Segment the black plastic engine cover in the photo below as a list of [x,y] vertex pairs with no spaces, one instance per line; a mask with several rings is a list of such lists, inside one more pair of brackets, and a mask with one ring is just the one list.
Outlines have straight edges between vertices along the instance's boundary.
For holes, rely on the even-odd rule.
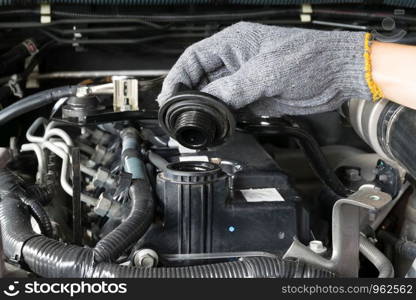
[[[151,248],[162,254],[175,254],[250,251],[262,251],[281,253],[288,248],[296,235],[303,241],[309,229],[306,215],[301,205],[300,198],[289,182],[289,178],[279,168],[276,163],[252,136],[238,133],[226,144],[214,150],[188,154],[188,159],[193,160],[172,163],[167,171],[159,174],[157,181],[157,192],[161,205],[160,222],[155,223],[137,245],[141,248]],[[241,170],[230,177],[229,166],[231,162],[241,165]],[[200,162],[203,160],[215,161],[222,164],[214,164],[210,162]]]

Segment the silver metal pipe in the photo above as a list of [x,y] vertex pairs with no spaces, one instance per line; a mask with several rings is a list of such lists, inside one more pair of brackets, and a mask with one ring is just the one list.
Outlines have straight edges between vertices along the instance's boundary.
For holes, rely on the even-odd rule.
[[20,147],[22,152],[27,151],[33,151],[37,157],[38,167],[36,178],[37,182],[41,183],[42,184],[43,183],[44,175],[46,172],[46,159],[43,151],[39,144],[35,143],[27,143],[29,144],[24,144]]
[[361,253],[378,269],[379,273],[379,278],[394,278],[394,269],[392,264],[388,258],[379,250],[366,238],[364,236],[360,236],[360,241],[359,248]]
[[318,20],[312,20],[312,22],[310,23],[323,26],[335,27],[340,28],[338,27],[349,29],[366,31],[368,30],[368,26],[366,26],[351,24],[335,22],[324,21]]

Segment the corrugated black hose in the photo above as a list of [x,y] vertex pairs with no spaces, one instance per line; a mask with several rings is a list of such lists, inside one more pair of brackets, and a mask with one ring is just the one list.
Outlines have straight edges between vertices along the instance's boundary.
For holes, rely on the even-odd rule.
[[[20,261],[22,249],[26,241],[37,235],[33,230],[30,221],[30,216],[26,205],[24,205],[16,195],[9,193],[9,194],[2,196],[0,202],[0,219],[2,239],[4,253],[7,258],[14,261]],[[46,236],[42,238],[49,239]]]
[[[11,193],[1,198],[0,205],[0,225],[2,229],[2,236],[6,257],[26,264],[30,270],[42,277],[62,277],[85,278],[97,277],[101,278],[110,277],[162,278],[246,278],[323,277],[334,277],[333,273],[310,266],[297,261],[283,260],[279,258],[248,258],[238,261],[215,264],[186,267],[166,268],[140,269],[102,262],[98,263],[94,258],[95,254],[93,249],[68,244],[34,233],[30,225],[30,215],[26,208],[18,198]],[[132,189],[132,193],[140,193],[141,189]]]
[[11,171],[7,168],[3,169],[0,169],[0,198],[10,193],[12,193],[20,199],[23,203],[29,207],[31,214],[37,222],[42,232],[45,236],[52,237],[53,233],[53,230],[50,219],[46,212],[41,204],[42,200],[37,198],[35,198],[42,194],[33,190],[29,193],[25,187],[25,182],[19,177]]
[[140,179],[135,179],[130,187],[129,194],[132,205],[129,216],[115,229],[99,241],[94,248],[94,257],[97,262],[111,261],[117,259],[124,250],[138,240],[147,230],[153,221],[154,211],[154,204],[152,192],[149,184],[146,180]]
[[113,278],[117,277],[130,278],[323,278],[334,277],[333,273],[303,263],[297,260],[283,260],[279,258],[263,257],[249,257],[236,261],[204,265],[184,267],[158,268],[136,268],[104,263],[97,265],[94,270],[93,277],[98,278]]

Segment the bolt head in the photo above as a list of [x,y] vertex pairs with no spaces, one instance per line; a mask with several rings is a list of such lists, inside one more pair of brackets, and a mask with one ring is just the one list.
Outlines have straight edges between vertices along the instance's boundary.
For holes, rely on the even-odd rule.
[[133,262],[135,266],[145,268],[149,268],[157,266],[158,262],[158,256],[156,252],[154,250],[150,249],[140,249],[134,253]]
[[322,241],[318,240],[313,240],[309,242],[309,248],[314,252],[318,254],[324,254],[327,250],[327,248],[323,245]]

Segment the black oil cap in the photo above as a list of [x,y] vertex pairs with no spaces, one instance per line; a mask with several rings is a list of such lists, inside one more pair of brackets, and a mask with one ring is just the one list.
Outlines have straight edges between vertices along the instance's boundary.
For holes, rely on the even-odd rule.
[[234,131],[235,127],[235,121],[234,116],[230,109],[219,99],[211,95],[197,91],[186,91],[179,93],[168,99],[160,109],[159,114],[159,122],[162,128],[172,137],[185,147],[193,149],[204,149],[222,144]]

